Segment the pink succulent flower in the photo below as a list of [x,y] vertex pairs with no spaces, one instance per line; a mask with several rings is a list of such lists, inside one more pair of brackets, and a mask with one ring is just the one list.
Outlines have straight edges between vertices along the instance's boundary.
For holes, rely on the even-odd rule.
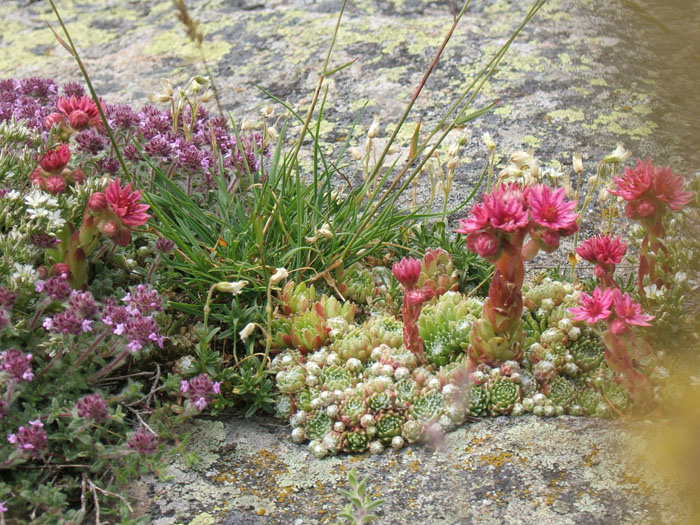
[[507,233],[511,233],[517,230],[524,229],[529,225],[530,218],[524,203],[522,192],[504,185],[498,190],[493,192],[491,196],[486,196],[484,204],[489,215],[489,222],[492,227]]
[[40,166],[48,173],[61,173],[62,171],[67,165],[70,158],[70,150],[67,144],[61,144],[61,145],[47,152],[40,161]]
[[616,317],[616,321],[622,321],[625,326],[621,326],[619,322],[616,327],[617,331],[613,331],[611,326],[611,331],[617,335],[625,332],[627,327],[631,325],[640,326],[650,326],[649,322],[655,318],[651,315],[643,314],[641,305],[632,299],[627,292],[622,294],[617,288],[612,294],[614,311]]
[[555,190],[543,184],[538,184],[527,189],[526,195],[533,221],[538,225],[549,230],[564,230],[569,231],[576,223],[579,214],[573,212],[576,205],[576,201],[566,201],[565,188],[560,188]]
[[623,243],[620,236],[616,238],[606,235],[600,235],[588,239],[576,248],[576,252],[585,260],[592,263],[600,265],[615,265],[620,263],[627,249],[627,244]]
[[137,190],[132,190],[132,185],[128,184],[122,188],[118,177],[112,181],[104,192],[93,193],[88,200],[88,209],[97,220],[97,226],[100,231],[120,246],[126,246],[130,241],[132,228],[146,223],[150,217],[146,212],[150,206],[146,204],[140,204],[141,192]]
[[658,167],[655,172],[655,177],[652,184],[652,188],[659,200],[667,204],[672,210],[677,211],[683,208],[692,198],[692,192],[683,191],[684,180],[684,176],[675,176],[669,166],[664,167]]
[[612,313],[611,308],[613,299],[612,290],[608,289],[602,290],[596,286],[591,296],[582,291],[579,301],[579,307],[570,308],[569,311],[574,315],[573,319],[577,321],[584,321],[590,324],[594,324],[600,321],[608,319]]
[[85,95],[80,98],[73,96],[69,98],[64,97],[60,97],[57,102],[57,107],[59,111],[68,121],[70,125],[74,130],[79,131],[91,127],[102,128],[102,124],[97,107],[93,100],[89,96]]
[[500,245],[498,239],[490,232],[480,232],[467,235],[466,246],[470,251],[474,252],[488,260],[492,260],[500,251]]
[[611,194],[619,196],[628,201],[639,199],[651,187],[654,176],[654,166],[639,159],[636,168],[625,168],[622,177],[617,177],[613,179],[617,187],[617,189],[609,190]]
[[403,257],[399,262],[393,264],[392,271],[397,280],[405,287],[408,289],[412,289],[418,280],[421,270],[421,261],[414,258],[407,258]]

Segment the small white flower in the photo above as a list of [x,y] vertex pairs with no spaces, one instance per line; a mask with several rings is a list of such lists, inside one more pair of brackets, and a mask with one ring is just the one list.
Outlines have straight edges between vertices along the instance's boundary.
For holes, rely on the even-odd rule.
[[275,285],[277,284],[284,279],[285,279],[289,276],[288,271],[284,268],[277,268],[275,273],[271,276],[270,280],[270,284]]
[[256,327],[255,323],[248,323],[239,333],[241,340],[245,340],[255,331]]
[[215,285],[216,290],[221,292],[230,293],[234,295],[240,294],[242,290],[248,283],[247,281],[243,280],[232,282],[220,282]]

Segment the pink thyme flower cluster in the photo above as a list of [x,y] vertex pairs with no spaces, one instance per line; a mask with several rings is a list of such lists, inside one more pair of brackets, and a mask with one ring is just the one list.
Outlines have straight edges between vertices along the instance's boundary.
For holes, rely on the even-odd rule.
[[9,443],[14,444],[16,448],[19,452],[28,454],[36,458],[40,457],[42,451],[48,448],[48,437],[46,433],[43,429],[43,424],[39,419],[29,422],[29,427],[20,426],[16,433],[9,434],[7,438]]
[[455,232],[467,234],[467,248],[494,263],[504,250],[509,253],[519,248],[526,233],[530,233],[540,249],[550,252],[558,248],[560,237],[571,235],[578,230],[577,218],[579,214],[574,213],[575,202],[565,200],[565,190],[561,188],[554,190],[548,186],[540,184],[524,188],[515,183],[501,185],[490,194],[485,194],[481,203],[474,206],[468,218],[459,220],[460,226]]
[[606,322],[611,333],[618,336],[624,334],[630,326],[650,326],[649,321],[653,320],[654,316],[642,313],[641,305],[633,300],[628,293],[623,293],[617,288],[612,288],[603,289],[596,287],[591,295],[581,293],[578,307],[569,308],[575,321],[584,321],[592,325],[602,321]]
[[127,448],[131,449],[142,455],[152,455],[157,449],[159,441],[158,437],[150,432],[144,427],[140,427],[137,431],[129,435],[127,439]]
[[68,295],[67,309],[51,317],[46,317],[41,325],[48,331],[53,331],[54,333],[78,335],[92,331],[92,325],[99,311],[99,306],[90,292],[85,292],[71,291]]
[[620,263],[626,252],[627,244],[623,243],[620,237],[614,238],[608,235],[600,235],[588,239],[582,244],[577,247],[576,251],[583,259],[596,265],[594,270],[595,274],[601,281],[601,285],[605,287],[614,287],[615,283],[613,277],[616,265]]
[[75,408],[79,418],[90,419],[96,422],[100,422],[109,418],[109,409],[107,404],[101,394],[97,393],[81,397],[75,404]]
[[10,314],[16,300],[17,295],[13,293],[1,286],[0,287],[0,331],[10,324]]
[[35,287],[35,291],[43,293],[49,298],[54,301],[58,301],[63,300],[69,297],[72,291],[72,289],[66,273],[57,275],[51,277],[45,281],[38,281]]
[[145,211],[149,209],[149,205],[139,203],[141,196],[141,191],[133,190],[131,184],[122,187],[118,177],[109,184],[105,192],[96,192],[90,196],[87,206],[88,217],[84,220],[84,226],[94,227],[119,246],[125,246],[129,244],[131,237],[131,230],[135,227],[145,224],[151,217]]
[[150,302],[144,305],[146,314],[132,301],[131,293],[121,299],[130,304],[126,306],[120,306],[111,298],[106,299],[101,321],[111,327],[114,334],[126,337],[129,341],[128,346],[131,351],[135,352],[151,344],[157,344],[161,349],[166,338],[160,335],[160,329],[157,322],[152,315],[145,315],[152,312],[153,308],[149,304],[159,304],[159,309],[162,301],[159,296],[153,294],[146,290],[143,295],[147,296]]
[[162,310],[162,299],[157,291],[149,285],[139,284],[123,297],[122,301],[128,304],[130,308],[139,310],[142,314],[147,315],[153,312]]
[[39,165],[30,175],[30,179],[34,185],[52,194],[62,194],[70,185],[77,184],[81,184],[85,179],[85,175],[81,169],[70,170],[66,167],[70,159],[70,150],[67,144],[62,144],[57,147],[47,152],[41,159]]
[[0,369],[6,372],[12,380],[29,382],[34,379],[34,374],[31,365],[33,356],[30,352],[26,354],[14,348],[11,348],[0,353]]
[[180,391],[188,395],[191,402],[201,411],[210,403],[217,394],[220,394],[220,382],[214,382],[205,374],[201,374],[188,380],[182,380],[180,384]]
[[625,215],[629,218],[642,221],[648,226],[660,227],[660,220],[669,208],[675,211],[682,209],[692,198],[692,192],[683,191],[684,177],[674,175],[670,167],[659,167],[639,159],[635,168],[626,168],[622,176],[614,179],[616,186],[610,193],[621,197],[627,201]]

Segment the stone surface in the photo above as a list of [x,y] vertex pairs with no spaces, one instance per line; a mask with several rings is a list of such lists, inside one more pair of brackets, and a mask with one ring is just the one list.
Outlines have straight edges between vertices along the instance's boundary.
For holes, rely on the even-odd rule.
[[[633,441],[639,426],[629,428],[621,423],[574,418],[542,419],[526,417],[487,419],[449,434],[440,450],[418,445],[379,456],[337,457],[318,461],[289,439],[289,429],[266,419],[193,422],[193,445],[203,460],[191,470],[177,463],[169,467],[174,479],[167,483],[146,479],[134,488],[155,523],[326,523],[344,503],[338,493],[351,467],[370,477],[370,494],[387,500],[380,510],[382,523],[491,523],[556,524],[665,523],[684,520],[683,504],[673,500],[673,487],[653,480],[637,470],[623,446]],[[467,126],[472,136],[461,159],[450,204],[455,206],[467,196],[487,160],[481,134],[489,131],[504,152],[530,148],[543,163],[571,174],[570,161],[573,151],[582,151],[587,175],[595,173],[595,163],[621,141],[636,155],[674,166],[680,173],[694,173],[699,163],[700,90],[695,89],[698,81],[700,6],[692,0],[653,1],[550,0],[513,45],[508,55],[474,102],[474,110],[499,99],[498,108]],[[256,84],[303,112],[308,108],[337,15],[339,1],[211,0],[189,2],[206,35],[205,51],[226,107],[235,120],[261,122],[260,111],[269,101]],[[356,61],[327,80],[326,120],[319,130],[329,153],[347,136],[354,117],[367,104],[351,146],[364,144],[364,134],[375,116],[381,121],[380,137],[388,136],[451,24],[450,4],[415,0],[359,0],[348,5],[329,67]],[[148,93],[157,89],[161,76],[181,85],[194,73],[204,73],[195,48],[187,42],[168,0],[59,0],[59,6],[100,95],[110,102],[145,104]],[[491,0],[472,3],[398,137],[403,151],[419,118],[425,131],[435,124],[522,19],[529,2]],[[51,76],[61,81],[76,80],[80,71],[45,26],[47,21],[57,27],[47,2],[5,1],[0,5],[0,76]],[[427,193],[427,181],[421,181],[423,198]],[[441,151],[444,157],[454,133]]]
[[368,494],[386,501],[379,509],[380,523],[481,524],[629,524],[685,523],[687,510],[671,484],[659,481],[639,469],[634,452],[647,423],[634,424],[570,417],[546,419],[528,416],[518,418],[503,417],[486,419],[451,432],[437,446],[417,445],[379,455],[338,456],[317,460],[289,438],[289,428],[274,420],[196,421],[192,428],[192,442],[201,455],[201,462],[191,469],[178,462],[168,468],[172,481],[145,480],[151,491],[152,503],[150,509],[154,524],[193,523],[241,524],[306,524],[331,522],[346,502],[337,490],[347,487],[347,472],[356,467],[360,477],[368,476]]

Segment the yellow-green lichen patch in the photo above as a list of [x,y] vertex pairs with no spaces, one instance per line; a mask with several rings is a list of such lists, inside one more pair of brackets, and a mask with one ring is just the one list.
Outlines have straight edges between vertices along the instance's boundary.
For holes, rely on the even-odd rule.
[[658,126],[654,121],[643,121],[629,112],[618,110],[614,110],[606,114],[600,114],[589,124],[584,124],[584,128],[586,128],[594,131],[603,130],[617,137],[627,136],[636,140],[640,140],[653,135]]
[[189,525],[213,525],[217,522],[214,516],[207,512],[203,512],[198,515],[191,521]]
[[577,109],[562,109],[551,111],[546,115],[555,121],[559,121],[564,120],[570,123],[584,121],[585,119],[585,114],[583,110]]
[[541,147],[540,139],[532,135],[525,135],[521,137],[521,143],[525,146],[530,148],[537,149]]
[[193,468],[197,470],[203,470],[209,467],[219,459],[218,450],[226,441],[226,432],[224,424],[220,421],[193,420],[191,424],[189,447],[190,450],[196,452],[199,460],[193,467],[187,467],[184,463],[184,458],[178,458],[175,463],[177,467],[182,469]]
[[[175,55],[185,58],[194,59],[200,56],[198,48],[185,37],[180,29],[172,29],[172,30],[161,33],[153,37],[144,48],[144,53],[155,56],[166,55],[170,56]],[[232,48],[230,43],[219,39],[215,39],[204,42],[203,46],[205,57],[209,60],[216,62],[223,58]]]

